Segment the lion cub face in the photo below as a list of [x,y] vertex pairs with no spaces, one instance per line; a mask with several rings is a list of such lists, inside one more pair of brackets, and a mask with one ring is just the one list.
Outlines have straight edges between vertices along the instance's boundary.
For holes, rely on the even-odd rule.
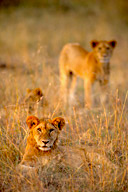
[[41,123],[35,128],[33,130],[34,139],[36,140],[37,144],[39,149],[43,151],[47,151],[51,149],[53,146],[55,141],[56,141],[58,134],[58,129],[57,129],[51,124],[47,122],[43,122]]
[[35,141],[36,141],[36,146],[39,150],[44,151],[48,151],[55,147],[55,145],[58,139],[58,134],[59,136],[60,131],[65,124],[65,122],[63,118],[59,117],[52,119],[54,120],[47,119],[49,120],[39,120],[37,117],[33,116],[29,116],[26,121],[28,126],[30,129],[30,133]]
[[113,50],[115,47],[117,43],[114,39],[113,41],[91,41],[91,45],[94,51],[95,56],[100,63],[109,63],[110,59],[112,55]]

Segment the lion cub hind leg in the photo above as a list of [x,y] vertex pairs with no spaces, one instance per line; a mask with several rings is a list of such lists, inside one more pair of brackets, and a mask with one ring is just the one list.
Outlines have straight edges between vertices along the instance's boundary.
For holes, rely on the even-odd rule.
[[63,100],[66,107],[67,109],[67,107],[71,107],[74,103],[75,99],[74,96],[76,84],[77,77],[70,71],[67,73],[62,72],[60,73],[61,87],[61,97]]
[[89,108],[90,109],[93,105],[93,98],[92,94],[93,90],[92,92],[93,88],[93,86],[94,86],[91,80],[89,79],[84,79],[84,87],[85,93],[84,93],[85,107]]
[[69,92],[68,103],[70,107],[74,105],[75,103],[75,90],[76,86],[77,76],[72,73],[71,72],[70,79]]
[[110,92],[109,87],[109,83],[107,82],[100,82],[101,94],[100,100],[102,105],[105,106],[109,104],[109,90]]
[[60,95],[61,93],[60,97],[61,97],[63,101],[65,106],[67,106],[68,96],[68,90],[69,78],[67,74],[62,72],[60,74],[61,88],[61,90]]

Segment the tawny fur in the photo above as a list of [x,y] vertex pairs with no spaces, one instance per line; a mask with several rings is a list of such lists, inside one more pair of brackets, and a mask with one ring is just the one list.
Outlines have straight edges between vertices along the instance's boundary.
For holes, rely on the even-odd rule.
[[65,124],[64,118],[58,117],[52,120],[48,119],[40,120],[36,117],[34,116],[29,116],[26,121],[29,128],[30,128],[30,132],[28,137],[27,140],[27,144],[21,165],[32,166],[30,167],[36,166],[40,164],[43,166],[44,165],[54,156],[56,156],[59,150],[58,148],[57,150],[57,142],[60,131]]
[[[107,89],[109,83],[110,67],[110,61],[112,54],[117,42],[114,40],[112,41],[91,41],[91,45],[93,49],[91,53],[87,51],[77,43],[66,44],[63,48],[60,54],[59,63],[60,71],[61,91],[61,95],[64,96],[64,99],[67,104],[67,101],[71,104],[74,98],[74,94],[76,83],[77,76],[81,77],[84,81],[85,95],[85,105],[90,108],[92,105],[92,87],[94,83],[98,80],[101,86],[102,92],[104,94],[106,89]],[[106,98],[103,98],[103,102],[104,102]]]
[[30,130],[29,136],[28,136],[27,140],[27,144],[23,158],[19,166],[21,170],[26,170],[34,168],[42,167],[49,163],[50,161],[54,161],[56,163],[62,162],[66,165],[69,165],[76,168],[83,166],[87,168],[90,164],[93,165],[99,165],[102,167],[109,168],[113,168],[113,164],[105,157],[97,153],[92,150],[90,150],[78,147],[60,146],[57,145],[58,137],[59,134],[65,124],[65,120],[61,117],[57,117],[51,120],[52,119],[38,119],[37,117],[33,116],[29,116],[26,121],[27,124]]

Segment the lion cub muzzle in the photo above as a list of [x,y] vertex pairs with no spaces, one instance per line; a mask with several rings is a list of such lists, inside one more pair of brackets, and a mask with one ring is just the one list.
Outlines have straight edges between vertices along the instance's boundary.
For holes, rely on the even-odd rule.
[[47,140],[42,140],[42,145],[37,147],[39,148],[37,149],[40,149],[42,151],[48,151],[52,148],[51,144],[49,147],[49,143],[50,141],[49,140],[45,141]]

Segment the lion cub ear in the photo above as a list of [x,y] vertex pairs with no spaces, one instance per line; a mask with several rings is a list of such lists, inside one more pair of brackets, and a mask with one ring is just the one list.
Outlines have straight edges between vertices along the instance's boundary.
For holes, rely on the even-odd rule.
[[92,48],[94,48],[100,43],[98,41],[94,40],[93,39],[90,43]]
[[115,48],[117,44],[117,41],[113,40],[112,40],[108,42],[112,48]]
[[52,122],[53,126],[57,128],[59,128],[59,130],[63,130],[61,129],[63,128],[65,124],[65,120],[64,119],[60,117],[57,117],[53,119]]
[[37,88],[34,90],[37,95],[42,96],[43,96],[43,94],[40,88]]
[[37,117],[33,116],[28,116],[26,120],[26,122],[28,126],[30,129],[38,125],[39,123],[39,119]]

